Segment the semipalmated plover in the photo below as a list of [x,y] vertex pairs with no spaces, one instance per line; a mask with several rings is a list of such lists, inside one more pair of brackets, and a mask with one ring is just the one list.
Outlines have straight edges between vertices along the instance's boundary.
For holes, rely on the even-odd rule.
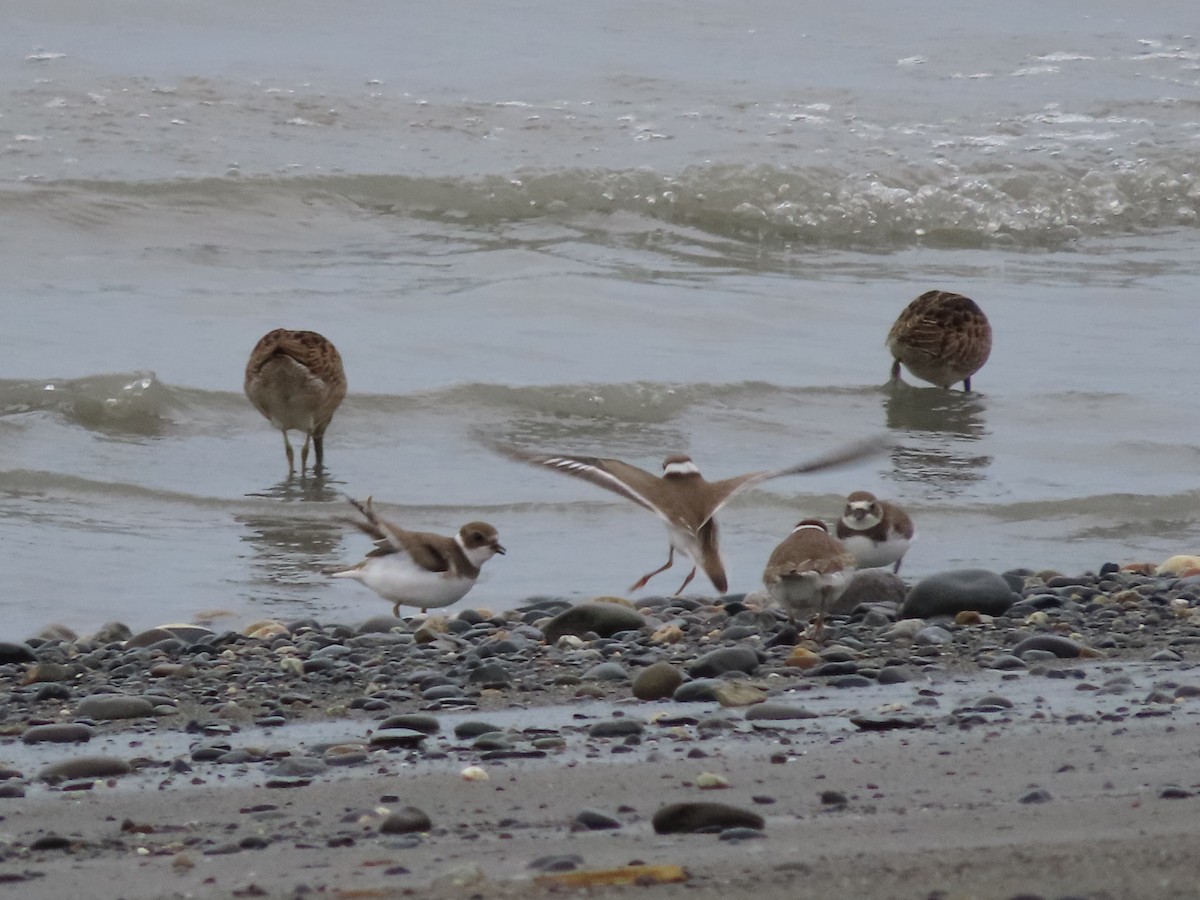
[[958,293],[935,290],[921,294],[904,309],[888,333],[887,345],[894,358],[891,376],[892,383],[899,379],[901,363],[916,377],[946,389],[961,381],[966,392],[971,391],[971,376],[982,367],[990,355],[992,339],[991,327],[986,316],[974,301]]
[[393,603],[393,615],[398,617],[400,605],[418,606],[424,614],[428,609],[449,606],[462,598],[477,581],[482,564],[496,554],[506,554],[499,542],[497,530],[490,524],[478,521],[465,524],[454,537],[404,530],[374,513],[371,497],[363,504],[351,498],[351,502],[367,520],[343,519],[374,539],[375,546],[361,562],[347,569],[331,573],[333,577],[349,578],[360,582],[386,600]]
[[310,438],[315,448],[314,473],[323,468],[323,437],[335,411],[346,395],[347,383],[340,355],[332,343],[317,332],[275,329],[262,337],[253,349],[246,367],[244,386],[245,393],[257,410],[282,432],[289,469],[289,478],[294,472],[294,454],[286,432],[290,430],[304,431],[305,440],[301,453],[301,475],[306,469]]
[[643,576],[630,588],[630,592],[640,589],[655,575],[671,567],[676,549],[692,559],[693,567],[676,593],[680,594],[694,578],[697,567],[702,568],[716,589],[723,595],[729,588],[719,549],[716,513],[739,492],[772,478],[809,473],[851,463],[880,452],[886,447],[886,440],[876,437],[846,446],[816,459],[782,469],[754,472],[714,482],[706,481],[689,455],[673,455],[665,459],[661,477],[619,460],[585,456],[536,454],[498,445],[498,450],[513,459],[537,465],[580,478],[618,494],[657,515],[666,524],[670,545],[668,559],[663,566]]
[[816,615],[816,634],[821,631],[825,614],[846,588],[855,570],[855,560],[838,541],[829,534],[826,525],[818,519],[805,519],[798,523],[790,535],[773,550],[763,574],[763,582],[773,600],[788,613],[790,623],[795,625],[797,616],[805,618]]
[[855,558],[859,568],[872,568],[893,565],[893,571],[898,573],[903,558],[915,536],[914,526],[909,516],[896,504],[879,500],[871,493],[857,490],[848,496],[843,514],[836,526],[837,537]]

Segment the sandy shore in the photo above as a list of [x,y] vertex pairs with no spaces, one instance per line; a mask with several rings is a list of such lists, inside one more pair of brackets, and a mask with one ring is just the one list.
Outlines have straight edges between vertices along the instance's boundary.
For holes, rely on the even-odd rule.
[[[1200,674],[1189,657],[1192,623],[1165,622],[1160,638],[1081,660],[1036,655],[1029,666],[979,665],[1025,633],[997,620],[957,633],[974,650],[908,657],[916,676],[887,684],[868,663],[875,651],[863,643],[858,682],[783,666],[791,645],[761,648],[762,667],[716,679],[762,692],[753,702],[632,698],[628,679],[577,676],[598,661],[633,663],[636,648],[614,640],[561,640],[525,651],[526,680],[472,690],[468,707],[382,689],[373,695],[335,666],[299,670],[282,648],[305,648],[301,633],[233,642],[220,655],[160,645],[147,656],[159,677],[119,681],[135,651],[124,646],[73,645],[108,660],[104,678],[76,670],[73,683],[27,681],[40,662],[4,666],[9,685],[2,750],[0,894],[16,897],[513,897],[558,896],[578,890],[595,897],[1105,898],[1194,897],[1200,866],[1190,844],[1200,806],[1195,743]],[[651,820],[663,807],[680,802],[722,803],[762,817],[763,828],[711,833],[657,834]],[[440,656],[448,674],[470,638],[384,646],[377,637],[338,658],[359,671],[408,659],[426,682]],[[575,888],[558,881],[637,866],[681,867],[683,882]],[[155,713],[105,721],[79,714],[87,700],[117,690],[126,698],[139,686]],[[91,729],[86,743],[29,740],[39,727],[75,723]],[[288,696],[270,682],[280,668],[304,712],[285,716],[250,713],[249,687],[268,713],[286,708]],[[208,664],[230,699],[218,705],[197,674],[161,667]],[[426,734],[383,728],[386,715],[421,710]],[[849,623],[832,637],[835,658],[867,633]],[[86,774],[88,757],[120,762],[126,773],[110,777]],[[704,650],[684,639],[661,653],[682,663]],[[699,606],[691,615],[705,628],[728,612]],[[590,830],[577,823],[589,812],[614,827]],[[372,712],[346,699],[388,698]],[[390,731],[407,738],[407,746],[376,741]],[[429,821],[404,826],[408,807]],[[469,781],[461,773],[472,765],[488,777]],[[1162,660],[1162,642],[1184,651]]]

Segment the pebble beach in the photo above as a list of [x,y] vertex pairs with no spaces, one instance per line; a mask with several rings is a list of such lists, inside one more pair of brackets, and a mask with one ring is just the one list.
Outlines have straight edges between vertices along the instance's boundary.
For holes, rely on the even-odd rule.
[[579,605],[542,597],[500,615],[465,607],[447,616],[375,617],[353,625],[271,620],[238,632],[171,624],[134,634],[116,622],[85,638],[57,626],[23,642],[0,645],[3,680],[0,890],[14,897],[90,895],[101,878],[114,898],[557,896],[727,897],[733,885],[770,897],[1170,897],[1187,895],[1200,867],[1187,850],[1199,789],[1190,734],[1200,707],[1200,576],[1184,564],[1172,567],[1103,565],[1094,573],[947,571],[911,583],[879,570],[860,573],[816,642],[798,632],[760,596],[601,598]]

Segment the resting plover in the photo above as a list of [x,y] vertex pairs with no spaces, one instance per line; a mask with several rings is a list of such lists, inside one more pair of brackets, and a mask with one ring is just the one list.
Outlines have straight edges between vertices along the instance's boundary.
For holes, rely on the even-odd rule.
[[773,600],[787,612],[790,622],[795,626],[797,616],[806,619],[816,615],[815,633],[820,633],[825,615],[845,589],[855,570],[855,560],[838,541],[829,534],[826,525],[818,519],[805,519],[798,523],[790,535],[773,550],[763,574],[763,582]]
[[902,508],[891,502],[878,500],[872,493],[857,490],[848,496],[842,517],[837,522],[836,533],[848,552],[854,556],[859,568],[872,568],[893,565],[893,572],[898,573],[903,558],[915,537],[915,530],[911,519]]

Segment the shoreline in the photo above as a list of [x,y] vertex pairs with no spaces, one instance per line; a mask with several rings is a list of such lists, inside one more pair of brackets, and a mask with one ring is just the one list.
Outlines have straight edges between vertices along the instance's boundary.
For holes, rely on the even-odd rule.
[[[1185,895],[1200,871],[1187,850],[1200,783],[1189,770],[1200,692],[1193,578],[1112,573],[1071,578],[1026,576],[1012,614],[930,618],[916,629],[883,601],[831,620],[825,642],[795,648],[781,615],[741,599],[648,598],[636,609],[617,603],[595,604],[594,618],[561,635],[566,605],[551,602],[490,618],[465,608],[450,620],[370,620],[358,628],[310,623],[264,625],[255,636],[166,630],[120,641],[26,644],[33,658],[0,666],[8,692],[2,731],[0,892],[13,896],[234,897],[551,896],[573,889],[552,879],[642,865],[683,867],[686,883],[586,888],[586,896],[727,897],[732,890],[782,897],[827,896],[830,890],[857,897],[1164,897]],[[655,814],[674,803],[723,803],[763,824],[711,833],[657,834]],[[676,674],[645,700],[650,669]],[[925,627],[946,632],[949,642],[920,644]]]

